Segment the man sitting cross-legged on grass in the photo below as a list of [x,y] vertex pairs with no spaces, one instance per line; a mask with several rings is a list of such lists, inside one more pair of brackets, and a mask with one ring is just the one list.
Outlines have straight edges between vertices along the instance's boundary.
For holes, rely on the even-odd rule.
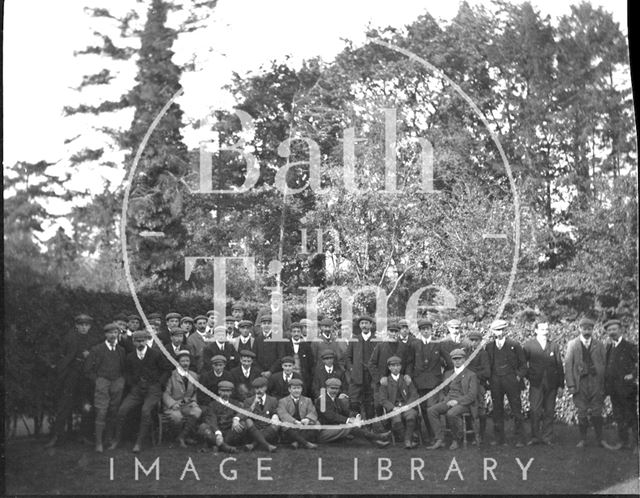
[[[314,425],[318,423],[318,418],[312,400],[306,397],[301,395],[303,387],[303,380],[294,378],[289,383],[289,391],[290,395],[279,400],[277,413],[281,421],[302,426],[305,425]],[[285,427],[283,430],[283,440],[288,441],[293,440],[292,445],[296,449],[300,447],[308,449],[314,449],[318,446],[307,440],[315,436],[314,431],[307,431]]]
[[275,444],[278,438],[278,434],[279,426],[275,424],[280,421],[277,414],[278,400],[274,397],[266,394],[267,388],[267,379],[261,376],[253,380],[252,386],[256,394],[245,399],[244,405],[244,409],[257,415],[270,419],[270,423],[257,419],[253,419],[249,417],[241,416],[242,423],[247,429],[247,435],[254,441],[246,445],[246,449],[253,450],[256,444],[260,447],[270,452],[275,452],[277,448]]
[[232,407],[241,405],[235,400],[231,399],[231,394],[234,389],[233,382],[223,380],[218,383],[217,387],[219,396],[221,401],[213,399],[208,406],[204,409],[198,433],[203,437],[209,446],[215,445],[219,450],[230,453],[234,453],[238,450],[228,442],[235,438],[245,431],[245,427],[240,422],[240,418],[238,412]]
[[189,351],[183,350],[176,353],[180,367],[176,368],[173,372],[167,383],[163,396],[163,403],[166,413],[169,417],[172,425],[180,431],[177,439],[181,447],[186,448],[185,438],[195,430],[197,422],[202,412],[196,400],[196,389],[193,381],[198,379],[198,375],[194,372],[190,372],[191,356]]
[[322,394],[316,401],[316,408],[319,415],[320,424],[325,425],[356,424],[353,428],[335,429],[321,429],[318,438],[318,442],[322,443],[336,441],[351,435],[369,440],[378,447],[384,448],[390,445],[389,438],[390,432],[378,434],[360,426],[362,420],[360,414],[355,415],[349,408],[349,401],[348,397],[339,397],[339,393],[341,386],[341,380],[331,377],[325,381],[326,389],[326,393]]
[[435,435],[437,441],[427,449],[436,449],[444,447],[444,431],[440,421],[441,414],[446,414],[447,421],[452,432],[453,440],[449,449],[453,450],[458,448],[458,442],[461,438],[462,414],[471,411],[472,405],[476,402],[478,394],[478,380],[474,372],[467,368],[462,367],[467,356],[463,348],[451,350],[450,355],[455,370],[445,373],[445,380],[452,375],[457,374],[451,383],[445,388],[448,392],[440,402],[428,408],[428,418]]

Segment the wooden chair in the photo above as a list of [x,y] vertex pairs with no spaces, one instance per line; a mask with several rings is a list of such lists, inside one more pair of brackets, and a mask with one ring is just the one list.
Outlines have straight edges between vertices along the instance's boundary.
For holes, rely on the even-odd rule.
[[[423,431],[422,427],[423,423],[422,411],[419,403],[417,406],[418,415],[417,416],[417,422],[416,427],[418,436],[419,444],[423,446]],[[396,442],[395,435],[391,429],[391,439],[394,446]],[[387,411],[383,406],[383,412],[385,416],[387,413]]]

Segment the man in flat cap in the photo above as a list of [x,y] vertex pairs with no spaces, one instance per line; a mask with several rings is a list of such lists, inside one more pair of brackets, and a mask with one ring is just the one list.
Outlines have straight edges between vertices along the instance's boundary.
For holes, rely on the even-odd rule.
[[182,328],[184,332],[184,338],[183,345],[187,346],[186,345],[189,337],[194,331],[194,319],[189,316],[183,316],[180,321],[180,328]]
[[335,364],[335,352],[329,348],[320,353],[321,363],[316,368],[314,372],[312,385],[313,399],[317,398],[321,392],[321,388],[325,386],[326,380],[329,378],[336,378],[341,381],[342,389],[341,397],[346,397],[345,391],[349,390],[346,381],[345,371],[339,366]]
[[235,389],[234,398],[243,403],[246,398],[253,396],[253,389],[252,384],[255,379],[261,376],[261,370],[253,364],[256,356],[254,352],[249,350],[241,350],[239,354],[240,358],[240,364],[229,371],[233,380]]
[[576,447],[582,448],[585,446],[590,417],[598,442],[601,447],[609,447],[603,436],[603,423],[602,412],[604,407],[605,389],[606,350],[603,344],[593,337],[593,332],[595,321],[586,317],[580,321],[580,336],[568,341],[564,368],[567,391],[572,395],[577,411],[580,439]]
[[270,452],[275,452],[277,448],[275,444],[278,438],[279,430],[278,422],[279,418],[277,414],[278,400],[274,397],[266,394],[268,381],[265,377],[259,376],[253,380],[252,385],[255,394],[245,399],[244,406],[245,410],[262,417],[269,419],[269,422],[241,415],[241,421],[247,429],[247,434],[252,438],[253,442],[246,445],[247,449],[253,450],[256,445]]
[[[413,449],[417,445],[412,441],[417,419],[417,408],[412,408],[406,409],[406,405],[417,400],[418,396],[416,388],[413,383],[407,383],[401,374],[402,366],[402,361],[400,357],[395,356],[388,358],[387,363],[390,373],[385,384],[380,386],[380,401],[382,406],[388,413],[392,413],[391,421],[393,433],[400,439],[404,435],[404,447],[407,449]],[[405,425],[403,435],[403,420]]]
[[264,314],[260,319],[260,329],[261,333],[257,336],[254,343],[256,356],[256,365],[262,370],[262,375],[268,378],[278,368],[280,359],[279,356],[279,342],[273,334],[271,317],[270,314]]
[[239,302],[237,302],[232,305],[231,310],[231,315],[233,318],[235,328],[238,329],[239,327],[239,322],[245,318],[245,307]]
[[[303,394],[309,396],[311,392],[313,375],[314,361],[310,343],[303,340],[302,333],[302,328],[299,322],[295,322],[291,324],[291,336],[286,341],[278,344],[278,355],[281,360],[286,357],[290,357],[293,361],[292,371],[300,376],[304,383]],[[283,362],[281,361],[280,367],[274,369],[274,374],[279,373],[282,369]]]
[[[315,322],[312,322],[309,318],[305,318],[300,320],[301,329],[303,340],[308,341],[309,339],[309,331],[315,326]],[[316,334],[314,333],[314,338]]]
[[543,314],[537,318],[535,329],[536,337],[529,340],[524,344],[523,349],[528,368],[527,375],[530,385],[529,398],[531,413],[531,439],[528,444],[532,445],[542,443],[552,445],[553,425],[557,393],[561,393],[564,386],[564,369],[559,344],[549,339],[548,334],[549,327],[548,320]]
[[231,344],[227,342],[227,331],[226,327],[222,325],[219,325],[214,328],[213,341],[209,343],[204,347],[202,355],[203,359],[203,371],[209,369],[211,357],[218,355],[224,355],[227,359],[226,369],[231,370],[239,364],[239,355],[235,348]]
[[[301,379],[293,379],[289,382],[289,395],[279,400],[277,413],[280,421],[301,426],[316,425],[318,422],[317,412],[311,399],[302,395],[303,383]],[[294,448],[316,449],[317,445],[309,441],[317,437],[316,431],[282,427],[283,438],[285,442],[291,441]]]
[[223,380],[218,383],[218,394],[221,400],[212,399],[210,403],[204,407],[201,423],[198,430],[199,434],[204,438],[207,445],[214,445],[220,450],[229,453],[237,453],[237,448],[228,441],[240,440],[246,429],[240,422],[240,414],[233,408],[242,406],[237,400],[231,398],[234,387],[232,382]]
[[373,321],[371,317],[364,315],[358,318],[358,327],[360,331],[348,344],[346,356],[346,368],[350,375],[349,391],[350,407],[355,413],[363,415],[366,419],[370,419],[375,416],[374,407],[374,389],[372,376],[368,368],[368,363],[375,346],[375,333],[373,330]]
[[493,408],[493,417],[495,438],[491,445],[506,445],[504,430],[504,397],[507,397],[515,423],[516,447],[521,447],[525,445],[524,420],[519,392],[524,389],[524,378],[527,372],[526,360],[522,348],[519,343],[505,336],[508,332],[509,323],[504,320],[494,320],[490,328],[495,339],[486,345],[491,370],[490,385]]
[[90,418],[92,395],[92,384],[83,374],[83,367],[92,347],[101,341],[91,330],[93,320],[89,315],[81,314],[75,317],[75,330],[67,334],[62,341],[62,347],[59,359],[55,366],[57,390],[56,394],[57,406],[54,425],[52,430],[53,436],[45,447],[52,447],[62,440],[67,422],[71,417],[74,410],[78,410],[82,413],[81,426],[81,438],[88,439],[91,431]]
[[121,442],[123,429],[126,418],[130,411],[142,407],[140,423],[138,434],[133,450],[137,454],[141,449],[142,443],[151,426],[151,414],[162,398],[162,386],[166,381],[170,374],[164,355],[157,350],[148,347],[149,331],[139,330],[133,333],[133,340],[137,350],[128,354],[125,363],[125,380],[130,389],[117,413],[116,432],[115,439],[109,449],[116,449]]
[[115,425],[115,417],[122,398],[124,386],[125,359],[126,355],[125,349],[118,345],[119,326],[112,322],[104,326],[105,341],[93,346],[84,364],[84,373],[94,386],[95,430],[95,451],[103,453],[103,436],[106,428],[106,434],[110,439]]
[[324,443],[337,441],[351,435],[352,436],[365,439],[380,448],[384,448],[390,445],[389,438],[390,432],[382,434],[377,434],[364,427],[361,427],[362,419],[359,413],[357,414],[350,410],[347,398],[340,398],[339,393],[341,389],[341,380],[331,377],[326,380],[325,385],[327,391],[316,400],[316,408],[319,418],[320,424],[325,425],[332,425],[353,424],[352,428],[335,429],[327,428],[319,430],[318,443]]
[[130,338],[134,331],[140,330],[142,322],[141,318],[136,314],[130,314],[127,319],[127,334]]
[[[176,361],[178,361],[178,352],[185,350],[189,350],[183,345],[184,335],[184,330],[180,327],[174,327],[169,331],[170,335],[170,341],[165,347]],[[158,346],[154,342],[153,348],[160,350]],[[171,364],[170,368],[172,369],[175,367]]]
[[[638,362],[638,346],[630,342],[623,336],[623,330],[620,320],[613,318],[604,323],[605,332],[609,335],[610,341],[607,345],[605,377],[605,385],[606,393],[610,395],[613,409],[613,416],[616,421],[619,441],[617,447],[629,449],[638,445],[638,426],[637,403],[638,386],[637,382]],[[632,437],[629,441],[629,429],[631,429]]]
[[[442,342],[432,340],[432,322],[426,319],[419,319],[418,324],[419,337],[411,342],[411,353],[413,358],[406,370],[406,374],[411,377],[421,398],[425,396],[442,382],[444,372],[453,369],[449,355],[442,348]],[[427,412],[428,408],[436,404],[438,400],[436,396],[432,396],[421,403],[423,417],[427,431],[427,443],[431,445],[436,435],[429,422]]]
[[[476,434],[476,441],[479,445],[485,438],[487,416],[486,415],[486,404],[485,395],[488,388],[491,374],[491,369],[489,357],[484,347],[481,347],[476,356],[472,359],[467,368],[476,374],[478,381],[477,418],[474,418],[474,431]],[[468,357],[479,347],[482,341],[482,335],[480,331],[476,330],[471,330],[463,342],[464,349]]]
[[400,328],[398,334],[398,341],[408,346],[411,341],[415,338],[410,331],[410,325],[409,320],[405,319],[401,319],[397,322]]
[[292,321],[290,312],[282,302],[282,294],[280,290],[276,289],[271,294],[269,306],[260,309],[257,314],[255,324],[256,328],[259,329],[261,325],[263,316],[269,316],[272,321],[275,314],[276,317],[281,317],[281,321],[277,324],[270,321],[273,327],[281,327],[281,330],[279,334],[280,338],[286,338],[289,332]]
[[203,315],[199,315],[195,317],[195,331],[187,340],[187,349],[192,353],[192,363],[195,367],[196,371],[201,372],[203,367],[203,351],[208,342],[208,338],[206,332],[205,332],[207,324],[207,317]]
[[118,332],[117,341],[118,345],[122,347],[127,354],[134,350],[133,343],[131,336],[132,332],[128,330],[128,315],[122,312],[115,315],[113,322],[118,326]]
[[314,359],[314,368],[318,368],[322,363],[321,354],[326,350],[333,350],[335,362],[343,371],[345,368],[348,343],[344,341],[337,341],[334,329],[334,321],[329,318],[323,318],[319,323],[320,333],[318,337],[310,343]]
[[231,343],[235,337],[236,338],[239,334],[239,330],[236,328],[236,322],[233,316],[230,315],[225,317],[225,323],[227,338],[227,342]]
[[[200,381],[203,386],[214,394],[218,394],[218,383],[224,380],[233,383],[233,378],[230,373],[225,367],[227,361],[225,356],[221,355],[216,355],[211,358],[211,368],[200,375],[201,380]],[[197,395],[197,400],[200,407],[208,405],[213,398],[202,390],[198,390]]]
[[163,344],[166,345],[170,342],[170,331],[174,328],[180,327],[180,321],[182,317],[179,313],[173,312],[169,312],[165,317],[165,325],[158,332],[158,337]]
[[445,415],[452,434],[452,443],[449,449],[454,450],[458,448],[464,434],[462,434],[462,414],[467,413],[473,413],[478,394],[478,381],[476,375],[471,370],[463,367],[466,357],[465,349],[459,348],[451,351],[449,355],[454,364],[454,369],[445,373],[445,380],[452,376],[456,376],[443,390],[443,394],[438,403],[428,408],[428,417],[435,434],[436,442],[427,448],[432,450],[444,447],[444,432],[440,420],[441,415]]
[[458,349],[463,347],[462,340],[462,324],[460,320],[456,319],[452,319],[445,323],[448,334],[441,342],[442,350],[448,355],[454,349]]
[[251,321],[242,319],[238,323],[238,327],[239,335],[232,340],[231,343],[238,353],[242,350],[253,351],[255,354],[255,339],[252,333],[253,325]]
[[170,422],[179,433],[177,440],[180,446],[184,448],[187,447],[185,439],[196,430],[197,422],[202,412],[197,402],[196,397],[197,390],[194,381],[198,381],[198,374],[190,370],[191,356],[189,351],[185,350],[181,350],[177,354],[179,365],[172,373],[166,385],[163,395],[163,399],[164,413],[169,416]]
[[[291,356],[284,356],[281,360],[281,371],[275,373],[269,377],[267,387],[267,393],[279,400],[284,397],[289,395],[289,385],[291,380],[295,378],[302,380],[301,376],[298,373],[294,372],[294,358]],[[303,379],[303,394],[305,390],[305,384]]]

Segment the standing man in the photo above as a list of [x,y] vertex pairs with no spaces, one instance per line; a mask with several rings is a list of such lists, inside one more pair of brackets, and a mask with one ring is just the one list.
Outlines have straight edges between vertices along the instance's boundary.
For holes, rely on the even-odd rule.
[[[462,342],[461,325],[462,327],[461,321],[457,319],[453,319],[448,321],[445,325],[449,334],[441,341],[442,349],[448,356],[450,352],[454,349],[458,349],[463,347]],[[451,363],[451,359],[449,357],[449,363]]]
[[557,394],[562,395],[562,390],[564,386],[564,372],[559,344],[548,339],[548,332],[549,326],[547,318],[542,316],[537,319],[535,331],[537,336],[524,344],[523,349],[527,363],[527,375],[530,385],[529,397],[531,412],[532,439],[528,442],[528,446],[541,443],[552,445],[553,424]]
[[[476,441],[478,445],[484,440],[486,429],[486,404],[485,395],[488,388],[491,374],[491,370],[489,357],[484,347],[482,347],[477,354],[469,364],[467,368],[476,374],[478,381],[477,418],[478,425],[473,427],[476,434]],[[480,345],[482,340],[481,331],[471,330],[468,334],[466,343],[463,340],[464,348],[468,358]],[[474,418],[474,424],[476,423]]]
[[52,438],[45,447],[53,447],[63,438],[67,421],[72,415],[75,408],[79,408],[82,414],[81,425],[81,437],[87,439],[90,431],[89,418],[91,409],[92,389],[91,383],[83,374],[83,368],[85,360],[89,356],[91,348],[100,341],[90,331],[93,320],[89,315],[81,314],[75,317],[75,330],[65,336],[63,340],[61,356],[55,367],[57,380],[57,407]]
[[110,430],[106,430],[107,436],[111,437],[111,429],[114,428],[116,414],[120,404],[124,387],[125,358],[126,354],[125,350],[117,344],[118,335],[120,331],[119,326],[111,322],[104,327],[105,341],[96,345],[92,348],[84,366],[85,374],[94,386],[95,430],[95,450],[99,453],[103,453],[103,434],[108,422]]
[[599,446],[609,448],[603,437],[603,421],[602,414],[605,396],[604,390],[606,359],[606,351],[604,345],[592,336],[595,322],[585,317],[580,322],[580,335],[568,342],[564,368],[566,385],[569,393],[573,395],[573,400],[577,410],[578,422],[580,437],[577,447],[582,449],[585,445],[590,418],[594,428]]
[[269,307],[261,308],[258,312],[255,323],[256,328],[260,327],[263,316],[268,316],[272,319],[272,316],[282,313],[282,326],[281,337],[286,338],[291,326],[291,315],[287,308],[282,304],[282,295],[280,290],[274,290],[271,295]]
[[203,362],[202,354],[209,338],[205,333],[208,317],[201,315],[195,317],[195,331],[187,340],[187,349],[192,353],[192,364],[194,365],[197,372],[201,372],[203,367],[202,360]]
[[239,364],[239,355],[235,348],[231,344],[227,342],[227,330],[225,326],[219,325],[214,328],[213,341],[207,344],[203,350],[202,356],[203,360],[203,370],[209,368],[211,359],[213,356],[222,355],[226,357],[227,361],[226,368],[230,370]]
[[114,450],[120,445],[125,419],[131,410],[142,406],[140,425],[138,435],[133,450],[134,454],[140,452],[142,443],[151,426],[151,414],[162,398],[162,391],[161,387],[166,381],[169,375],[169,371],[164,356],[157,350],[148,347],[147,342],[150,336],[149,332],[140,329],[133,334],[133,339],[136,350],[128,355],[126,359],[126,382],[130,387],[130,391],[122,403],[117,413],[116,432],[115,440],[109,449]]
[[[277,372],[269,377],[267,387],[267,392],[271,395],[278,399],[281,399],[289,394],[289,385],[291,380],[295,378],[301,379],[300,375],[294,372],[294,359],[290,356],[286,356],[281,359],[281,372]],[[303,392],[304,390],[304,380],[303,382]]]
[[320,334],[315,340],[310,343],[314,359],[314,365],[316,369],[321,363],[321,353],[328,349],[333,351],[335,355],[335,362],[341,369],[345,370],[348,343],[341,341],[337,341],[334,331],[334,323],[332,319],[328,318],[324,318],[319,322]]
[[[278,355],[281,360],[281,365],[283,365],[282,360],[286,357],[293,359],[293,366],[292,371],[300,376],[304,383],[303,395],[310,395],[313,375],[313,356],[310,343],[304,341],[302,337],[302,328],[300,323],[296,322],[291,324],[291,336],[286,342],[282,342],[278,344],[279,351]],[[275,373],[279,372],[283,367],[275,368]]]
[[189,337],[194,331],[194,319],[189,316],[184,316],[180,321],[180,326],[184,332],[184,345],[186,346]]
[[[637,395],[638,391],[637,379],[638,363],[638,347],[624,338],[622,333],[621,322],[617,319],[611,319],[604,324],[605,332],[609,334],[611,341],[607,346],[605,377],[606,392],[610,395],[613,409],[613,416],[617,423],[619,443],[618,447],[630,448],[637,447],[638,441]],[[632,434],[632,442],[629,441],[629,427]]]
[[374,391],[372,378],[368,366],[368,362],[372,355],[375,344],[374,339],[376,334],[372,331],[373,321],[370,316],[361,316],[358,321],[358,325],[361,333],[353,338],[348,344],[346,358],[346,367],[351,379],[349,386],[350,409],[358,414],[362,414],[367,419],[373,418],[375,414],[374,409]]
[[170,332],[172,329],[180,327],[180,322],[182,318],[180,314],[175,312],[171,312],[166,315],[165,320],[165,327],[158,333],[158,337],[163,344],[165,345],[169,344],[170,340]]
[[525,442],[524,427],[523,428],[524,418],[521,405],[520,392],[524,387],[523,379],[527,372],[526,360],[522,348],[516,341],[505,337],[507,333],[508,322],[501,320],[496,320],[490,326],[494,339],[486,346],[491,370],[490,384],[493,407],[493,415],[495,439],[490,445],[505,445],[504,424],[504,398],[506,394],[514,419],[515,425],[516,447],[523,447]]
[[[411,377],[420,397],[425,396],[442,382],[444,371],[453,369],[453,365],[449,364],[449,355],[442,350],[442,343],[432,340],[433,325],[429,320],[421,318],[418,322],[419,338],[412,340],[411,347],[413,358],[407,370],[407,374]],[[438,403],[437,397],[433,396],[421,403],[422,414],[428,434],[427,443],[431,444],[436,436],[435,432],[429,422],[428,413],[428,408]]]
[[[329,378],[338,378],[341,382],[342,387],[346,392],[348,389],[345,373],[343,369],[333,363],[335,363],[335,354],[333,350],[327,349],[320,354],[322,363],[317,366],[314,372],[312,390],[314,399],[318,397],[321,392],[321,388],[325,386],[326,380]],[[344,391],[340,396],[342,397],[346,397]]]
[[233,318],[234,323],[234,327],[239,331],[239,323],[244,319],[245,313],[244,307],[241,303],[237,302],[232,305],[231,311],[231,315]]
[[[226,363],[226,358],[222,355],[217,355],[211,358],[211,369],[210,369],[201,375],[201,384],[207,389],[218,396],[218,384],[222,381],[230,381],[233,385],[233,379],[229,371],[225,369]],[[202,390],[198,390],[197,395],[197,400],[200,407],[204,407],[208,405],[213,398]]]
[[279,342],[274,339],[272,332],[272,322],[270,314],[266,314],[261,317],[260,324],[261,332],[256,338],[254,343],[256,356],[256,364],[261,370],[264,377],[269,378],[279,365]]
[[255,339],[252,334],[252,322],[248,320],[241,320],[238,324],[239,335],[232,340],[231,343],[238,352],[242,350],[253,351],[255,354]]

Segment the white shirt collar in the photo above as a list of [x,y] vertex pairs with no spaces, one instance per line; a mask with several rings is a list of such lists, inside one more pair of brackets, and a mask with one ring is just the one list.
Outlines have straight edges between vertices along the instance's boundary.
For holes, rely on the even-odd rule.
[[590,346],[592,338],[586,339],[581,335],[580,336],[580,340],[583,345],[588,348]]
[[395,374],[391,374],[391,378],[395,381],[398,382],[399,378],[400,378],[400,374],[394,375]]
[[140,350],[136,349],[136,351],[138,358],[142,359],[145,357],[148,347],[149,346],[145,346],[143,350]]
[[109,350],[115,350],[115,348],[117,344],[117,342],[113,345],[111,345],[111,343],[109,341],[105,340],[105,343]]
[[250,374],[251,367],[246,368],[246,367],[241,365],[242,370],[246,377],[247,376]]
[[364,341],[368,341],[369,340],[371,336],[371,332],[367,332],[369,333],[362,333],[361,335]]
[[325,369],[327,372],[328,373],[332,373],[334,368],[334,366],[330,367],[329,367],[325,365]]
[[620,336],[617,341],[614,342],[614,347],[620,346],[618,345],[620,344],[622,340],[622,336]]
[[251,339],[248,335],[246,338],[242,336],[238,336],[240,337],[240,342],[244,344],[248,343]]
[[454,367],[454,374],[458,374],[464,370],[464,367],[460,366],[462,367]]
[[499,338],[496,338],[495,343],[496,341],[496,345],[501,349],[504,345],[505,341],[505,338],[503,337]]
[[542,347],[544,350],[544,348],[548,342],[548,340],[546,336],[541,336],[539,335],[535,337],[539,343]]

